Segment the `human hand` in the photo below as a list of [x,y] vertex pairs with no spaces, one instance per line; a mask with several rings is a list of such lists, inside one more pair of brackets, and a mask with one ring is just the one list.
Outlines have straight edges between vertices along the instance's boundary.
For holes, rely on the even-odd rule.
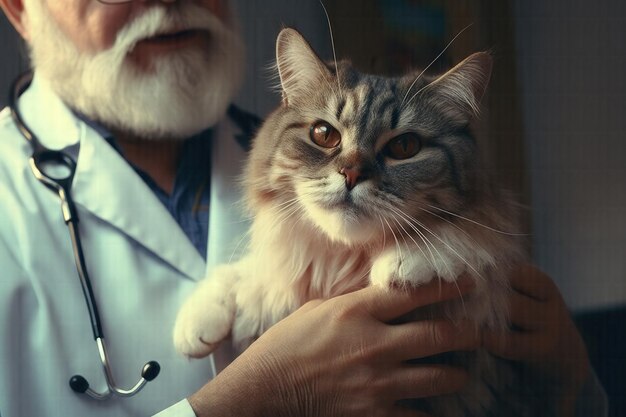
[[400,399],[430,397],[457,392],[469,380],[465,370],[441,365],[410,365],[405,361],[451,351],[466,351],[478,348],[480,341],[473,325],[454,324],[444,320],[389,324],[395,319],[419,307],[460,297],[474,286],[468,278],[454,284],[433,282],[424,286],[407,290],[393,288],[386,290],[374,286],[325,301],[312,301],[268,330],[226,369],[188,400],[198,416],[299,416],[359,416],[426,416],[426,414],[404,408],[397,404]]
[[557,390],[557,406],[562,416],[573,416],[576,397],[590,371],[590,365],[585,345],[571,318],[560,292],[549,276],[531,265],[523,265],[514,270],[510,278],[513,290],[510,300],[510,321],[514,328],[504,333],[488,331],[483,334],[483,343],[486,349],[498,356],[511,360],[522,362],[540,378],[546,378]]

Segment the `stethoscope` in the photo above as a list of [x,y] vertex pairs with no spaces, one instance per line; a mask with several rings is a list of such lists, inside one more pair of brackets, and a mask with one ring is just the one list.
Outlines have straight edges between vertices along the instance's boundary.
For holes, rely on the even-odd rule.
[[59,195],[64,220],[68,227],[71,239],[76,266],[90,318],[92,330],[102,364],[108,388],[105,392],[99,393],[90,388],[86,379],[80,375],[73,375],[68,382],[72,390],[78,393],[84,393],[97,400],[104,400],[114,395],[125,397],[134,396],[150,381],[156,378],[160,371],[160,365],[155,361],[151,361],[145,364],[141,373],[141,379],[129,390],[118,388],[113,377],[107,352],[99,314],[91,283],[86,266],[78,229],[78,218],[76,209],[70,192],[74,175],[76,170],[76,163],[72,157],[61,151],[51,150],[43,145],[22,119],[17,103],[18,98],[29,86],[34,76],[29,72],[17,78],[13,85],[9,98],[9,107],[13,118],[20,132],[31,145],[33,150],[28,162],[35,177],[47,187]]

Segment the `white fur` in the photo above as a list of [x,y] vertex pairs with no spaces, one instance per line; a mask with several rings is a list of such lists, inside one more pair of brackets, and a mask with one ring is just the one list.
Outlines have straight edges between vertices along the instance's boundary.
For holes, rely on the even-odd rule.
[[[502,237],[490,238],[493,232],[473,233],[473,237],[451,226],[441,227],[432,232],[438,237],[423,235],[426,245],[419,236],[386,237],[383,244],[382,230],[378,230],[374,240],[363,246],[346,236],[337,240],[334,231],[325,234],[324,217],[312,220],[307,208],[298,205],[291,209],[268,208],[259,212],[253,223],[248,255],[237,263],[219,269],[203,283],[183,307],[177,321],[174,338],[177,349],[183,354],[194,357],[206,355],[229,334],[224,328],[234,318],[232,333],[235,344],[243,348],[274,324],[309,300],[319,298],[330,298],[372,284],[388,288],[391,283],[422,285],[438,277],[450,282],[466,271],[477,280],[478,289],[474,297],[458,305],[453,316],[468,315],[479,322],[491,326],[503,325],[506,313],[506,270],[511,262],[521,257],[521,249],[513,240]],[[212,316],[219,309],[224,310]]]
[[296,186],[296,191],[300,203],[304,209],[304,216],[323,233],[335,242],[342,242],[349,246],[354,242],[365,243],[376,237],[381,232],[377,222],[367,218],[362,214],[362,210],[358,210],[360,214],[336,206],[345,201],[346,194],[350,194],[354,205],[359,208],[368,205],[370,192],[373,185],[369,182],[358,183],[353,190],[348,192],[345,186],[345,177],[337,172],[332,172],[328,177],[328,186],[321,188],[313,187],[307,182],[299,182]]

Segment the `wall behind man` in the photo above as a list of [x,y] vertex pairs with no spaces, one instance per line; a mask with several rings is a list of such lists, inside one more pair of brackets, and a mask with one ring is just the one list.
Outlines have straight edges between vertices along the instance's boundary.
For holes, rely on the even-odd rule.
[[533,209],[533,236],[534,258],[558,283],[569,305],[577,311],[626,304],[626,83],[626,56],[623,45],[626,34],[626,4],[621,0],[605,0],[594,2],[563,0],[514,0],[514,8],[518,46],[518,70],[521,77],[525,136],[529,155]]
[[312,46],[323,58],[327,59],[332,56],[331,45],[326,18],[320,3],[316,0],[234,0],[241,27],[247,46],[247,63],[245,84],[237,101],[243,107],[260,115],[265,115],[280,103],[280,94],[276,88],[278,81],[273,66],[275,59],[275,43],[277,35],[284,26],[293,27],[297,29],[305,36]]
[[4,107],[7,103],[7,99],[11,82],[18,74],[28,68],[25,49],[22,45],[21,41],[4,15],[0,12],[0,108]]

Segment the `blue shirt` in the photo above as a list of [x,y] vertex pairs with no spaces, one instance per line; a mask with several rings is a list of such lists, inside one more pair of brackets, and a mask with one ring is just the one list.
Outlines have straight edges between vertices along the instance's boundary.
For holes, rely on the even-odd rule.
[[[208,130],[186,140],[182,149],[173,189],[171,194],[166,193],[150,176],[140,169],[129,163],[167,209],[170,214],[177,222],[203,258],[206,259],[207,250],[210,197],[211,142],[212,136],[212,131]],[[114,138],[109,139],[112,143]]]
[[[172,193],[168,194],[144,171],[126,160],[130,165],[157,197],[176,221],[203,258],[206,260],[207,250],[210,197],[211,145],[213,133],[210,129],[184,140],[173,188]],[[82,115],[76,115],[95,130],[124,158],[124,153],[117,143],[113,134],[106,128]]]

